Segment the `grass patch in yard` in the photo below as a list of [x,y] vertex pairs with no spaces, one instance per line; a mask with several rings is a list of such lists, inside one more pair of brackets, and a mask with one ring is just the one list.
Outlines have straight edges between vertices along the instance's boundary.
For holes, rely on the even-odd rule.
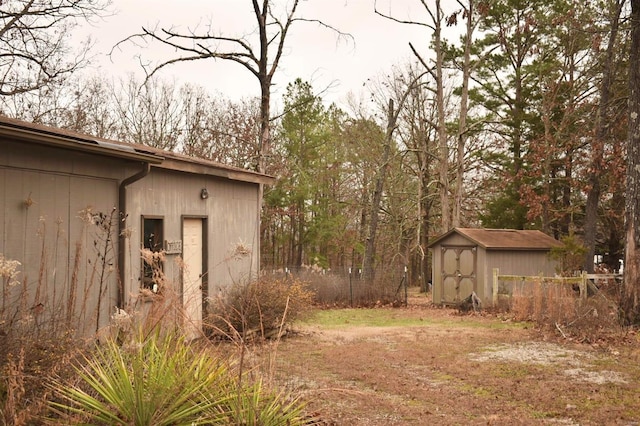
[[390,326],[417,326],[432,323],[421,318],[413,318],[400,315],[398,310],[394,309],[332,309],[330,310],[318,310],[309,315],[303,322],[307,324],[333,328],[350,326],[374,326],[379,327]]
[[530,412],[531,414],[531,418],[536,419],[551,419],[556,418],[558,414],[548,411],[535,410],[531,410]]
[[494,377],[509,379],[524,379],[533,375],[532,368],[526,365],[520,365],[504,364],[494,364],[491,371]]
[[361,309],[345,308],[347,309],[332,309],[316,310],[309,314],[301,323],[329,328],[335,328],[359,326],[382,327],[442,326],[447,328],[454,327],[498,329],[523,329],[529,327],[528,323],[494,320],[487,321],[484,317],[463,316],[455,317],[434,317],[427,312],[419,312],[397,308],[393,309],[389,308]]
[[480,397],[486,398],[493,397],[494,393],[492,389],[485,387],[473,385],[473,384],[462,383],[457,386],[462,392],[466,392],[475,396]]
[[438,381],[447,382],[451,382],[457,379],[456,378],[455,376],[443,373],[439,373],[435,375],[435,379]]

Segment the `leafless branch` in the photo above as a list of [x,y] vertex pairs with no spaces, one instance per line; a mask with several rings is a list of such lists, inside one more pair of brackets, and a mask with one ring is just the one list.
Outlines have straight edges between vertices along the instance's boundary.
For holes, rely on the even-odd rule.
[[300,21],[310,23],[315,23],[324,28],[330,30],[334,33],[338,35],[338,40],[345,39],[352,41],[355,45],[355,40],[352,34],[346,33],[341,31],[335,27],[324,22],[320,20],[314,19],[301,18],[297,18],[293,21]]
[[424,60],[421,56],[417,51],[411,42],[409,42],[409,45],[411,50],[417,58],[421,64],[425,67],[426,71],[435,79],[437,78],[434,69],[434,67],[430,67]]
[[107,15],[107,0],[77,0],[72,1],[60,0],[53,1],[45,0],[14,0],[7,2],[0,2],[0,50],[3,54],[0,64],[0,72],[4,77],[0,83],[0,95],[7,96],[35,91],[41,88],[60,83],[63,79],[87,64],[87,57],[91,44],[85,41],[74,58],[71,46],[71,30],[83,20],[88,21],[95,17]]
[[[401,19],[379,11],[377,7],[377,0],[374,3],[374,13],[386,19],[399,23],[404,24],[415,25],[428,28],[435,31],[434,27],[428,24],[421,22],[414,21]],[[422,0],[422,1],[424,5],[424,0]]]

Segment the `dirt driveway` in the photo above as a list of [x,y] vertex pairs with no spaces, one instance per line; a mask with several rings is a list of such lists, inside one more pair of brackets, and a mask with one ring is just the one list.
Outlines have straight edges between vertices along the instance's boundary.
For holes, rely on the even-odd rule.
[[640,345],[635,335],[626,335],[626,344],[601,343],[593,345],[575,344],[550,334],[546,337],[528,325],[492,315],[460,315],[455,310],[435,308],[423,303],[403,308],[381,308],[366,310],[339,310],[323,311],[299,327],[298,333],[279,342],[275,356],[277,381],[302,394],[308,402],[308,408],[327,425],[537,425],[551,424],[572,425],[640,425]]

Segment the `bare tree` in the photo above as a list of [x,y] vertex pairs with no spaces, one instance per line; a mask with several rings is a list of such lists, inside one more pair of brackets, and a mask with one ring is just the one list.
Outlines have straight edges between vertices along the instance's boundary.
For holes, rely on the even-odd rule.
[[[394,143],[394,133],[397,129],[399,116],[412,92],[423,85],[421,81],[427,72],[423,72],[411,77],[411,81],[404,83],[401,78],[383,85],[390,88],[394,92],[388,102],[388,107],[385,108],[386,116],[386,126],[381,163],[375,177],[375,181],[370,208],[368,231],[366,238],[363,262],[363,273],[365,278],[373,283],[375,276],[375,267],[374,262],[376,250],[376,240],[378,233],[378,229],[379,215],[382,203],[382,198],[387,174],[390,164],[392,152],[392,146]],[[393,96],[397,99],[398,104],[396,109]]]
[[120,124],[119,139],[167,150],[173,150],[178,147],[183,127],[183,119],[178,90],[173,83],[163,82],[156,79],[147,80],[141,87],[134,77],[130,75],[128,80],[122,83],[122,89],[115,94],[116,99],[115,106]]
[[[411,50],[434,80],[436,86],[432,90],[435,96],[437,141],[439,152],[438,166],[440,203],[441,207],[441,230],[446,231],[453,226],[460,226],[463,195],[464,163],[465,144],[468,132],[467,125],[469,84],[471,69],[471,39],[477,23],[474,19],[474,1],[470,0],[465,4],[458,0],[461,9],[455,12],[446,18],[440,0],[436,0],[432,6],[426,0],[419,0],[431,22],[424,22],[402,19],[381,12],[376,8],[376,14],[399,23],[421,26],[431,31],[433,35],[433,46],[435,57],[433,65],[428,64],[413,45],[409,44]],[[459,66],[462,70],[462,86],[458,129],[456,133],[457,141],[456,151],[457,156],[455,186],[452,187],[450,176],[450,159],[449,134],[446,121],[447,117],[445,86],[445,45],[443,37],[443,24],[454,25],[460,13],[466,20],[466,29],[464,41],[463,63]],[[454,207],[452,208],[450,199],[453,190]]]
[[114,103],[114,91],[112,83],[100,76],[81,76],[77,75],[68,79],[62,84],[51,87],[42,87],[27,93],[21,93],[10,96],[0,96],[0,112],[5,115],[34,123],[47,125],[89,134],[103,138],[117,138],[118,118],[115,112],[117,107]]
[[92,76],[65,85],[70,94],[61,96],[70,99],[70,104],[56,111],[55,117],[56,121],[51,123],[59,127],[76,131],[102,138],[116,138],[118,134],[120,119],[117,113],[118,108],[113,83],[99,76]]
[[265,172],[265,158],[271,150],[270,115],[271,88],[274,76],[283,54],[286,40],[292,25],[298,21],[315,22],[327,28],[331,27],[319,21],[302,18],[297,16],[300,0],[290,1],[282,13],[277,13],[274,0],[251,0],[255,21],[257,28],[245,36],[235,37],[207,32],[199,34],[192,30],[182,33],[172,28],[142,29],[142,33],[133,35],[122,41],[141,39],[159,42],[176,50],[179,56],[152,66],[147,69],[147,79],[160,70],[172,64],[202,59],[222,59],[238,63],[251,73],[258,81],[260,86],[260,125],[261,129],[257,170],[261,172]]
[[250,169],[256,169],[258,157],[258,144],[260,131],[259,120],[259,107],[257,99],[245,99],[238,101],[227,100],[217,97],[210,97],[200,88],[187,86],[181,90],[183,115],[185,129],[182,138],[182,152],[188,155],[203,158],[238,167]]
[[368,234],[366,238],[363,266],[364,278],[373,283],[374,279],[375,242],[377,235],[379,214],[382,198],[383,189],[391,154],[391,147],[393,140],[393,133],[396,127],[396,122],[400,108],[395,109],[393,99],[389,99],[387,114],[387,125],[385,135],[382,163],[376,177],[374,191],[372,199]]
[[75,71],[87,64],[88,53],[92,43],[88,39],[75,53],[70,43],[72,31],[81,21],[89,21],[106,13],[110,0],[9,0],[0,2],[0,95],[9,96],[34,91],[61,82]]
[[473,33],[477,24],[474,18],[474,0],[468,0],[466,6],[459,0],[458,3],[462,8],[460,12],[453,13],[448,20],[448,25],[453,25],[457,19],[458,13],[461,13],[466,19],[463,54],[462,73],[462,83],[459,116],[459,123],[456,136],[457,143],[456,156],[456,173],[454,190],[454,201],[452,223],[453,228],[461,225],[461,214],[463,202],[463,196],[465,163],[464,158],[466,142],[468,136],[467,119],[469,104],[469,85],[471,70],[471,53]]
[[625,216],[626,248],[625,257],[624,281],[621,304],[624,321],[629,324],[636,324],[640,322],[640,0],[631,0],[631,14],[630,18],[631,30],[631,44],[629,58],[629,85],[628,120],[629,124],[627,146],[627,166]]
[[[421,87],[413,90],[408,99],[407,104],[402,115],[398,133],[401,143],[407,151],[408,155],[404,156],[408,169],[413,170],[417,182],[415,244],[411,249],[413,256],[411,274],[419,278],[421,288],[426,292],[431,276],[428,249],[430,231],[432,220],[432,207],[439,196],[436,186],[438,177],[435,170],[435,160],[439,157],[436,151],[437,132],[436,109],[432,108],[433,102],[429,85],[433,82],[427,79]],[[416,71],[411,66],[408,77],[415,75]]]
[[601,176],[605,167],[604,158],[604,147],[606,139],[610,136],[609,124],[611,120],[610,113],[611,94],[615,70],[615,64],[614,57],[620,17],[625,0],[616,0],[612,8],[610,21],[611,27],[606,52],[606,58],[603,62],[602,79],[600,86],[600,99],[594,127],[595,137],[591,144],[591,150],[592,154],[589,181],[585,211],[584,237],[587,250],[584,265],[585,270],[590,273],[594,273],[594,259],[597,227],[598,209],[601,193]]

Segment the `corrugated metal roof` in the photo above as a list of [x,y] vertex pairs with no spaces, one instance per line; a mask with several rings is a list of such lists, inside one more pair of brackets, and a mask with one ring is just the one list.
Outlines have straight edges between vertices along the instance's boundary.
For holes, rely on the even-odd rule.
[[559,241],[538,230],[491,229],[475,228],[455,228],[442,235],[428,245],[430,247],[434,246],[454,233],[458,234],[486,249],[537,250],[547,250],[562,245]]
[[244,169],[226,165],[209,160],[192,157],[139,144],[96,138],[92,136],[67,130],[32,123],[0,116],[0,136],[9,137],[24,143],[35,144],[41,144],[113,157],[148,162],[157,167],[193,173],[213,175],[241,181],[256,183],[272,183],[275,179],[270,176]]

